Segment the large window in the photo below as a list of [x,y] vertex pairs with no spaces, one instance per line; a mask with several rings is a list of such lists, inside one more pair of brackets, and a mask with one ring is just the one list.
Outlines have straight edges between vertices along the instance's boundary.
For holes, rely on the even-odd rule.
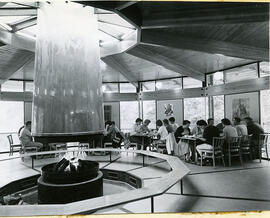
[[270,90],[265,90],[261,91],[261,99],[260,103],[261,109],[261,122],[263,129],[264,127],[265,132],[270,132],[270,97],[269,99],[270,94]]
[[185,120],[189,120],[191,123],[191,128],[193,128],[196,124],[197,121],[201,119],[206,120],[208,119],[208,98],[202,97],[200,98],[188,98],[184,99],[184,118]]
[[182,89],[182,80],[181,78],[178,78],[174,79],[162,80],[156,81],[156,90],[160,90],[177,89]]
[[105,93],[115,93],[119,92],[118,83],[104,83],[102,86],[102,91]]
[[217,124],[221,122],[221,119],[225,118],[224,117],[224,96],[222,95],[218,96],[213,96],[214,116],[214,120],[215,124]]
[[23,92],[23,82],[21,81],[17,81],[9,80],[7,81],[1,85],[1,91],[8,92]]
[[260,65],[260,77],[270,76],[270,69],[269,62],[261,62]]
[[149,128],[151,129],[155,129],[156,127],[156,103],[153,99],[153,101],[143,101],[143,120],[148,119],[152,122],[149,124]]
[[144,82],[140,83],[142,84],[142,91],[144,92],[151,91],[155,91],[155,81],[151,81],[149,82]]
[[202,87],[202,81],[188,77],[184,77],[183,80],[183,88],[185,89],[189,88],[193,88]]
[[120,126],[121,130],[125,132],[129,132],[132,126],[135,122],[135,121],[139,116],[139,106],[138,101],[124,101],[120,102]]
[[129,83],[120,83],[120,93],[136,93],[136,88],[133,84]]
[[24,104],[23,102],[9,101],[0,101],[0,115],[1,113],[0,120],[0,133],[15,132],[17,132],[22,125],[24,124]]
[[32,82],[25,82],[25,91],[28,92],[33,92],[34,90],[34,83]]
[[239,81],[244,80],[253,79],[258,77],[258,74],[257,63],[248,65],[245,66],[239,67],[224,71],[225,81],[225,83],[227,83]]

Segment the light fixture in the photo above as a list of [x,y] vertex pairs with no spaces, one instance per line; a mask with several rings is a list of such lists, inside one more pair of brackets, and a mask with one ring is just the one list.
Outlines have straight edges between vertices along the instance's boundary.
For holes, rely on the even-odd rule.
[[156,87],[157,89],[161,89],[163,85],[162,83],[158,81],[157,83],[156,81]]
[[102,92],[105,92],[106,90],[106,86],[104,85],[102,85]]

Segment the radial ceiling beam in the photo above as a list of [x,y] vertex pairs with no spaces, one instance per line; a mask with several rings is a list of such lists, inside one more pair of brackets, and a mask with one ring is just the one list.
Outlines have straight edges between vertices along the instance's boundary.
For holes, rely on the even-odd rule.
[[[16,72],[23,67],[33,59],[34,55],[34,53],[28,51],[17,49],[8,45],[0,47],[0,84],[5,82],[7,80]],[[4,55],[1,54],[6,54]]]
[[117,7],[116,5],[115,9],[120,11],[124,9],[137,3],[137,1],[119,1],[121,2],[117,2]]
[[125,65],[123,61],[119,60],[119,59],[117,55],[113,55],[109,56],[102,58],[102,61],[111,67],[115,70],[122,74],[127,80],[137,88],[138,88],[138,84],[137,80],[132,74],[128,68],[129,67]]
[[13,32],[16,32],[29,27],[33,26],[37,24],[37,17],[35,16],[31,17],[29,17],[22,20],[20,20],[11,24],[11,26],[13,30]]
[[11,45],[16,48],[25,50],[35,52],[35,45],[36,41],[34,38],[30,37],[23,36],[19,34],[8,32],[9,31],[0,30],[0,41],[5,44],[10,45]]
[[169,70],[173,71],[182,75],[183,76],[187,76],[203,81],[204,79],[204,74],[199,71],[189,66],[182,64],[159,53],[154,52],[151,50],[151,46],[145,46],[139,45],[128,51],[127,52],[127,53],[132,55],[149,61],[156,64],[160,65]]
[[[222,3],[214,4],[209,3],[207,7],[205,7],[204,3],[194,3],[194,7],[185,8],[185,3],[180,3],[173,3],[176,4],[173,10],[164,11],[156,10],[147,17],[143,18],[142,29],[167,28],[188,26],[193,25],[203,25],[241,23],[256,22],[269,21],[269,8],[268,4],[256,3],[240,3],[226,4]],[[163,7],[166,7],[165,3]]]
[[37,16],[37,9],[31,7],[27,8],[21,7],[23,8],[0,8],[0,16]]
[[190,37],[191,36],[186,36],[175,34],[169,34],[164,31],[152,30],[142,30],[141,33],[142,37],[141,38],[141,42],[142,44],[163,46],[175,48],[192,50],[214,54],[222,54],[226,56],[262,61],[269,61],[269,49],[240,44],[224,41],[220,41],[211,39]]

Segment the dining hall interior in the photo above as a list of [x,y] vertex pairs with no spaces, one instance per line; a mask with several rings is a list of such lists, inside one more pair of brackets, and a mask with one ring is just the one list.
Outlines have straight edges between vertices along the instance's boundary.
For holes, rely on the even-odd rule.
[[176,213],[187,212],[244,211],[270,210],[270,166],[269,162],[270,124],[269,9],[269,3],[220,2],[124,1],[60,1],[59,0],[0,1],[0,172],[0,216],[19,216],[89,214]]

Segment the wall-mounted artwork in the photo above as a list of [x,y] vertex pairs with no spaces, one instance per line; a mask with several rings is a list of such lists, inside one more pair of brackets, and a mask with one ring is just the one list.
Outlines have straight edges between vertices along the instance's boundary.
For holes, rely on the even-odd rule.
[[242,119],[246,117],[249,117],[250,115],[250,99],[248,98],[241,98],[237,99],[233,99],[232,105],[232,109],[233,117],[238,117]]
[[253,92],[251,93],[247,93],[231,95],[226,95],[225,98],[225,117],[231,120],[235,117],[238,117],[242,119],[246,117],[250,117],[257,122],[259,121],[260,112],[259,109],[259,93],[257,92]]
[[165,110],[164,114],[165,112],[165,116],[173,116],[173,104],[165,104],[164,106]]

